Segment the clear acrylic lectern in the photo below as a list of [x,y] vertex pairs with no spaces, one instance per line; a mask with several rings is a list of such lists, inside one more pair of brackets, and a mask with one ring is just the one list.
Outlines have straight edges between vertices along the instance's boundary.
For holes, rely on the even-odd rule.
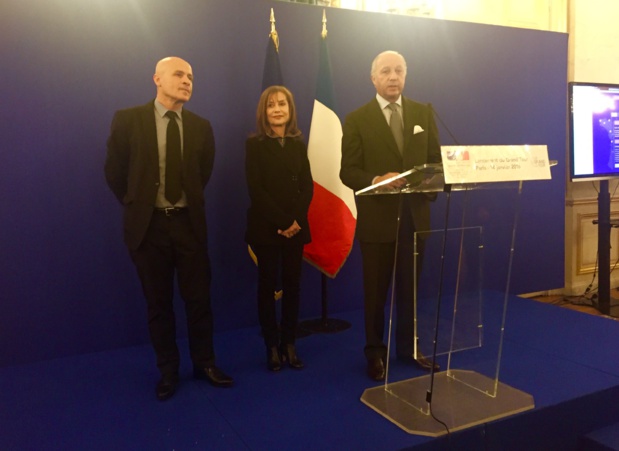
[[[406,177],[407,185],[401,189],[388,188],[386,181],[357,192],[359,196],[405,196],[417,193],[440,193],[431,213],[444,225],[441,229],[415,233],[415,258],[419,258],[416,245],[425,239],[425,253],[421,275],[414,282],[414,323],[415,351],[440,364],[441,370],[427,374],[415,367],[401,363],[390,357],[386,363],[386,378],[384,384],[364,391],[361,401],[408,432],[421,435],[437,436],[535,408],[532,396],[500,382],[499,378],[516,229],[520,208],[522,182],[506,182],[445,185],[442,164],[418,166],[395,178]],[[395,320],[395,286],[392,286],[390,303],[388,353],[392,355],[392,325]]]

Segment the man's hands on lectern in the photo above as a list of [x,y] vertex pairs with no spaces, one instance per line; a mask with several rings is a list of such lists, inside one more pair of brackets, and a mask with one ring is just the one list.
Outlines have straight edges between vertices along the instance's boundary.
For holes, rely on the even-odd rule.
[[[381,187],[388,187],[396,189],[401,189],[408,183],[405,177],[398,179],[392,181],[387,184]],[[373,184],[376,184],[388,179],[400,175],[396,172],[390,172],[380,176],[376,177]]]

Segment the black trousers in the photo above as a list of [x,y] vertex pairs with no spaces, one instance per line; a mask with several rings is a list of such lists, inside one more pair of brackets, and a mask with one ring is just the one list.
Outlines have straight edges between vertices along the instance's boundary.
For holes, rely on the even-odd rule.
[[157,365],[162,374],[178,373],[180,359],[176,339],[175,315],[173,305],[174,280],[176,275],[181,296],[184,302],[186,312],[190,353],[193,364],[199,367],[214,366],[215,360],[213,348],[213,324],[210,295],[211,269],[206,245],[197,240],[192,228],[187,210],[182,210],[169,216],[159,211],[155,211],[145,237],[139,248],[130,252],[141,282],[147,305],[147,315],[149,334],[157,359]]
[[[303,243],[289,243],[285,245],[252,245],[258,261],[258,276],[257,299],[259,320],[265,344],[267,348],[284,344],[294,344],[299,312],[300,294],[300,282],[302,266]],[[281,338],[278,329],[276,306],[274,295],[277,285],[280,268],[283,294],[281,310]]]
[[397,256],[395,242],[382,243],[360,242],[363,270],[365,327],[366,343],[364,348],[365,358],[387,358],[387,348],[384,341],[385,317],[385,306],[393,278],[394,262],[396,267],[395,280],[395,288],[396,324],[395,339],[396,355],[404,357],[412,355],[414,348],[414,283],[415,271],[420,276],[425,244],[423,239],[417,238],[417,256],[415,260],[414,236],[415,230],[408,202],[404,202],[401,211],[398,235]]

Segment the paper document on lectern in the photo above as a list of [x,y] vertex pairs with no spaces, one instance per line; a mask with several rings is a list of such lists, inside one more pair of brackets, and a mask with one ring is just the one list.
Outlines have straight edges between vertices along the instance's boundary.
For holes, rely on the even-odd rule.
[[535,180],[544,180],[551,179],[550,167],[546,145],[516,145],[500,146],[441,146],[445,184],[454,184],[496,182]]

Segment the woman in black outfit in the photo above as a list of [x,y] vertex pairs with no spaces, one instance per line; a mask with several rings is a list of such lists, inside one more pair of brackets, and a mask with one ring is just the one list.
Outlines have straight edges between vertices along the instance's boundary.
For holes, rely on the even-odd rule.
[[[279,371],[284,360],[293,368],[301,369],[304,365],[297,355],[295,347],[295,332],[298,320],[303,247],[311,241],[307,213],[313,193],[313,183],[305,144],[298,128],[293,96],[288,89],[282,86],[271,86],[262,93],[256,112],[256,132],[246,140],[246,176],[251,202],[247,217],[246,242],[250,244],[257,258],[258,270],[258,285],[257,289],[258,313],[267,353],[267,368],[272,371]],[[280,270],[283,293],[281,313],[281,327],[278,328],[274,295]]]

